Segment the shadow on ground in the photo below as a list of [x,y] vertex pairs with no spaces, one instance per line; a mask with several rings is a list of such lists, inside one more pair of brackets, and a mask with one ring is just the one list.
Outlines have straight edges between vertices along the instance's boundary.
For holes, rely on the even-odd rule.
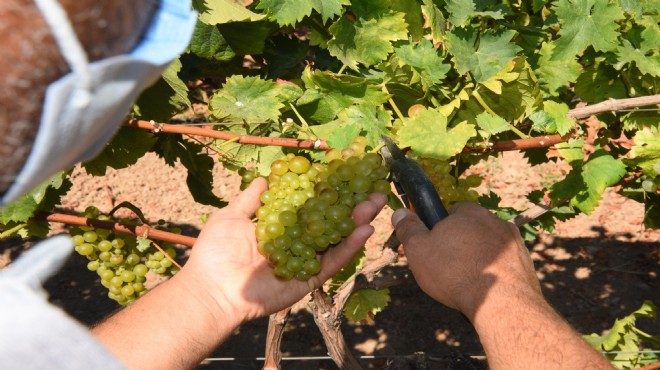
[[[646,298],[660,305],[660,246],[656,243],[624,242],[625,236],[604,236],[595,238],[556,238],[528,244],[545,293],[553,306],[581,333],[602,332],[611,327],[615,319],[627,315],[641,306]],[[357,355],[369,355],[377,358],[362,360],[370,368],[378,368],[401,356],[409,356],[421,351],[427,356],[429,368],[448,369],[451,363],[454,369],[481,369],[484,365],[481,361],[466,362],[466,357],[484,355],[476,334],[460,314],[437,303],[421,292],[414,282],[410,280],[391,288],[391,302],[383,312],[377,315],[375,324],[343,324],[343,331],[347,341]],[[94,324],[120,307],[108,298],[95,274],[86,270],[86,260],[73,254],[61,271],[47,282],[46,287],[53,302],[87,325]],[[199,369],[257,369],[262,367],[267,323],[267,318],[244,324],[230,339],[215,351],[211,357],[224,359],[210,361],[201,365]],[[309,311],[302,309],[292,315],[285,332],[282,349],[285,357],[327,356],[325,345]],[[324,359],[284,360],[282,369],[336,369],[332,362]],[[0,245],[0,253],[9,253],[12,259],[20,254],[24,244],[14,241],[14,246],[6,241]],[[647,320],[639,320],[639,327],[650,333],[660,333],[660,324]]]

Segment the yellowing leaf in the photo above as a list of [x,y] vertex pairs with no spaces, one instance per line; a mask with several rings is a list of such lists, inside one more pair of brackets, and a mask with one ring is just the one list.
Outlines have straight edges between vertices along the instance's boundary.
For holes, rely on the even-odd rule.
[[437,110],[428,109],[419,111],[415,117],[404,121],[403,125],[398,132],[398,142],[403,147],[410,147],[422,157],[433,158],[445,160],[461,152],[469,139],[476,136],[476,131],[474,127],[466,122],[462,122],[451,128],[447,128],[447,117],[443,115]]

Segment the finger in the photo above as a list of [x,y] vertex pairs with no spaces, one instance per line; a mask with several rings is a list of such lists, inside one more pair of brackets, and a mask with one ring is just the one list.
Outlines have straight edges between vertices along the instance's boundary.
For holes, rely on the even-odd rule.
[[402,207],[393,213],[391,220],[396,232],[397,238],[405,245],[415,235],[429,232],[429,230],[423,223],[415,213]]
[[370,225],[360,225],[353,232],[338,245],[328,250],[323,256],[321,262],[321,270],[317,276],[319,284],[321,284],[334,275],[342,268],[348,264],[359,250],[363,247],[367,240],[374,232],[374,227]]
[[372,221],[375,217],[382,209],[386,203],[387,199],[385,195],[379,193],[375,193],[370,195],[369,200],[362,202],[355,207],[352,214],[356,225],[366,224]]
[[215,213],[231,212],[236,216],[250,218],[261,205],[260,195],[267,189],[267,182],[264,178],[258,177],[242,192],[238,196],[238,197],[231,201],[228,206]]

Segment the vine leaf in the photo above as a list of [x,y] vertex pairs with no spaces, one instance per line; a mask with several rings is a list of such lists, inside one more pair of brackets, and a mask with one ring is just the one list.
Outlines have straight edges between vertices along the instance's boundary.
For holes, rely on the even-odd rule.
[[[460,27],[466,25],[467,21],[477,16],[488,17],[495,19],[503,19],[504,16],[501,10],[493,11],[485,11],[480,5],[479,10],[473,0],[447,0],[446,7],[450,15],[448,20],[454,25]],[[479,1],[479,5],[484,3],[488,4],[488,2]]]
[[597,51],[614,51],[617,46],[618,26],[616,22],[624,18],[623,10],[615,3],[608,0],[558,0],[555,4],[555,12],[561,26],[559,33],[560,37],[555,43],[555,48],[552,59],[557,60],[563,60],[574,57],[591,45]]
[[434,47],[439,45],[444,39],[444,36],[446,31],[445,18],[439,8],[434,4],[432,0],[423,0],[423,4],[421,8],[425,21],[423,27],[430,29],[431,33],[431,39],[433,43]]
[[55,205],[59,204],[61,196],[65,194],[70,189],[72,185],[68,178],[68,171],[62,171],[55,174],[31,191],[0,210],[0,224],[6,225],[13,222],[18,223],[25,222],[32,218],[37,211],[44,210],[51,210]]
[[644,174],[648,176],[655,177],[657,174],[653,168],[656,163],[660,163],[660,132],[646,129],[637,132],[633,139],[635,145],[630,149],[629,157],[626,161],[628,165],[639,167]]
[[[184,82],[179,78],[178,74],[181,70],[182,66],[180,59],[175,59],[166,69],[159,80],[153,85],[143,91],[136,103],[135,110],[138,118],[160,121],[161,122],[166,121],[176,112],[185,107],[191,107],[191,103],[188,97],[188,89]],[[168,105],[163,103],[168,101]]]
[[384,309],[390,301],[389,290],[387,288],[378,290],[366,288],[368,289],[360,289],[352,293],[346,302],[344,309],[344,314],[346,318],[354,322],[365,321],[369,323],[373,323],[373,316]]
[[295,25],[296,22],[301,21],[304,17],[309,16],[314,9],[319,13],[324,21],[342,14],[342,7],[350,4],[349,0],[290,0],[286,1],[276,0],[263,0],[257,5],[257,9],[269,11],[280,26]]
[[421,81],[425,90],[434,85],[441,84],[447,73],[450,69],[450,65],[443,63],[443,59],[438,53],[429,40],[423,39],[416,43],[405,43],[397,47],[395,51],[399,59],[399,66],[409,65],[413,69],[414,73],[413,82],[416,79]]
[[285,106],[280,98],[281,86],[271,81],[265,80],[258,77],[245,77],[238,74],[227,79],[220,90],[217,91],[210,101],[210,110],[213,116],[217,117],[223,121],[233,121],[244,122],[248,124],[262,124],[268,121],[277,121],[281,114],[280,110]]
[[576,123],[565,115],[569,112],[569,108],[566,104],[549,101],[545,101],[543,108],[545,110],[533,113],[529,118],[534,122],[534,128],[536,131],[548,133],[558,133],[561,135],[567,135],[575,124]]
[[375,106],[363,104],[363,105],[352,106],[341,111],[338,115],[337,119],[325,124],[313,126],[314,133],[326,140],[329,146],[336,148],[344,148],[348,146],[356,136],[363,135],[367,140],[368,146],[375,147],[381,136],[387,133],[386,128],[391,121],[391,116],[386,112],[382,106]]
[[[522,49],[510,41],[515,36],[515,31],[510,30],[499,33],[484,32],[480,36],[477,31],[471,28],[465,29],[459,28],[448,34],[446,39],[448,51],[456,57],[456,68],[460,74],[471,72],[477,82],[484,82],[494,76],[510,62],[516,55]],[[478,35],[479,39],[478,48],[474,48]]]
[[336,274],[332,278],[332,282],[330,285],[328,292],[329,295],[333,295],[340,286],[353,277],[356,273],[363,265],[366,259],[365,250],[361,249],[353,258],[349,264],[344,267]]
[[365,104],[375,106],[382,105],[390,96],[383,92],[380,87],[369,82],[364,77],[344,76],[339,76],[317,70],[313,71],[308,67],[301,76],[306,89],[297,102],[298,109],[306,117],[315,122],[324,123],[335,119],[339,112],[353,105]]
[[218,198],[212,191],[213,180],[212,171],[214,163],[213,159],[202,152],[204,148],[202,145],[186,140],[180,135],[169,134],[160,136],[154,146],[154,151],[169,165],[173,167],[177,160],[188,170],[186,182],[193,198],[197,203],[219,207],[224,207],[227,203]]
[[266,16],[262,14],[258,14],[253,12],[234,1],[230,0],[196,0],[197,3],[203,2],[204,3],[200,10],[203,10],[198,19],[205,24],[214,25],[235,22],[241,22],[245,21],[254,22],[264,19]]
[[587,103],[595,103],[612,98],[617,99],[628,97],[626,87],[623,81],[619,78],[611,78],[618,74],[613,66],[601,64],[589,66],[582,72],[576,81],[575,88],[575,94]]
[[656,77],[660,76],[660,54],[655,53],[660,47],[660,30],[656,24],[646,27],[642,32],[633,32],[638,30],[634,29],[627,33],[626,36],[618,47],[616,52],[619,62],[616,66],[619,70],[622,65],[634,63],[641,73],[651,75]]
[[108,167],[115,169],[122,169],[134,164],[150,150],[154,145],[156,141],[156,137],[149,131],[122,127],[115,135],[99,154],[92,160],[82,163],[82,166],[88,174],[95,176],[105,176]]
[[392,41],[408,39],[407,25],[403,13],[383,13],[376,17],[360,17],[354,22],[344,16],[327,29],[334,36],[327,44],[330,53],[351,69],[357,70],[359,62],[366,66],[371,66],[386,59],[393,50]]
[[228,61],[234,58],[237,54],[230,46],[222,34],[217,26],[198,22],[195,27],[189,47],[189,51],[203,58],[224,61]]
[[509,130],[510,126],[508,122],[502,118],[498,116],[494,116],[487,112],[483,112],[476,117],[476,121],[479,128],[484,131],[488,135],[495,135]]
[[[584,335],[583,338],[598,350],[607,352],[606,357],[618,368],[625,368],[642,366],[658,362],[658,355],[650,351],[644,351],[644,347],[649,347],[653,347],[652,343],[658,340],[657,336],[653,336],[644,332],[635,326],[636,320],[641,317],[654,319],[656,316],[656,307],[650,300],[646,300],[639,309],[629,315],[619,319],[616,319],[611,329],[605,335],[599,335],[595,333],[588,335]],[[644,346],[644,342],[650,345]]]
[[600,148],[589,156],[588,161],[583,164],[577,161],[571,162],[573,168],[566,177],[565,179],[555,184],[552,189],[551,198],[555,204],[570,199],[569,205],[577,208],[586,214],[591,214],[598,204],[606,188],[615,184],[626,174],[626,167],[621,161],[617,160],[604,150]]
[[563,60],[556,60],[552,59],[553,50],[555,49],[555,44],[550,42],[544,42],[539,51],[540,56],[538,62],[539,67],[536,70],[539,81],[545,93],[551,96],[557,96],[579,77],[581,70],[581,66],[574,57]]
[[436,110],[426,109],[418,112],[416,116],[410,119],[404,120],[404,124],[398,132],[398,142],[403,147],[410,147],[418,154],[423,157],[445,160],[461,152],[469,139],[476,136],[476,131],[474,126],[464,121],[451,128],[447,128],[447,117]]

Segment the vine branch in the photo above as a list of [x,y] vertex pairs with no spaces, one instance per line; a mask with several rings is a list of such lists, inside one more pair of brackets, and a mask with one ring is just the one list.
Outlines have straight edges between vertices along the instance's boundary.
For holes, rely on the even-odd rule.
[[173,233],[153,228],[148,225],[128,225],[117,222],[100,220],[65,214],[59,213],[44,213],[36,217],[39,219],[43,219],[50,222],[57,222],[71,225],[86,226],[92,226],[96,228],[111,230],[116,232],[138,236],[143,236],[146,232],[150,240],[151,239],[174,243],[190,247],[194,245],[196,238]]
[[266,340],[265,362],[263,370],[280,370],[281,368],[280,364],[282,356],[281,351],[281,343],[284,332],[285,326],[290,315],[291,307],[285,309],[271,315],[270,314]]
[[[200,136],[224,140],[232,140],[243,144],[266,145],[296,148],[326,150],[331,148],[324,140],[301,140],[293,138],[283,138],[242,135],[200,127],[190,126],[183,124],[167,124],[141,120],[130,120],[125,123],[126,126],[160,132],[173,133]],[[598,113],[611,112],[632,108],[650,105],[660,104],[660,94],[650,96],[622,99],[612,99],[589,106],[574,108],[565,115],[574,120],[585,118]],[[549,147],[568,140],[573,136],[549,135],[523,139],[495,141],[482,148],[465,148],[462,153],[479,153],[521,150]]]

